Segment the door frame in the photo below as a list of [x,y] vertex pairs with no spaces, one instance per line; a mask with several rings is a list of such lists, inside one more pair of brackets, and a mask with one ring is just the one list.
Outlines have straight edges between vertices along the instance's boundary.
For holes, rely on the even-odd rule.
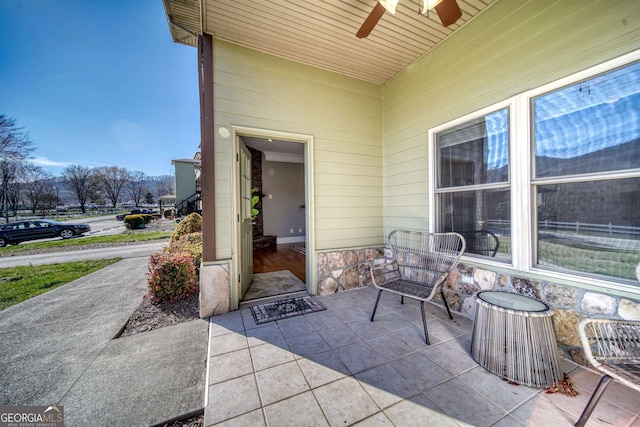
[[240,235],[239,245],[240,253],[238,265],[239,269],[239,284],[240,282],[239,300],[243,297],[251,283],[253,279],[253,237],[252,204],[251,202],[253,194],[252,171],[253,167],[252,154],[243,142],[238,142],[240,155],[236,163],[239,169],[238,182],[238,204],[240,213],[238,220]]
[[317,278],[315,254],[314,187],[314,139],[311,135],[231,125],[231,135],[233,143],[232,164],[232,193],[231,198],[234,229],[232,235],[233,239],[232,258],[230,280],[230,310],[238,309],[240,298],[240,287],[239,274],[240,270],[241,238],[240,222],[236,220],[240,215],[239,192],[240,169],[237,160],[240,149],[240,137],[246,137],[269,138],[284,141],[304,144],[304,170],[305,192],[305,210],[306,282],[307,292],[312,295],[317,294]]

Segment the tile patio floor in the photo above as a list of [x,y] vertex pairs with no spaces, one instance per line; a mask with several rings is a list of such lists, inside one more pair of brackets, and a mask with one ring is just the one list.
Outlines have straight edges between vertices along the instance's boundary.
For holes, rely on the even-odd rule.
[[[478,366],[469,354],[472,320],[455,315],[452,321],[439,306],[425,304],[431,345],[424,344],[419,304],[406,300],[402,306],[398,297],[384,292],[374,322],[368,321],[376,293],[375,289],[365,288],[316,298],[328,308],[324,311],[257,326],[248,308],[211,318],[205,418],[206,426],[424,426],[573,426],[601,376],[566,360],[561,360],[561,369],[569,374],[579,395],[574,397],[558,394],[546,394],[544,390],[512,385]],[[640,426],[640,394],[615,382],[609,386],[590,419],[589,426]]]

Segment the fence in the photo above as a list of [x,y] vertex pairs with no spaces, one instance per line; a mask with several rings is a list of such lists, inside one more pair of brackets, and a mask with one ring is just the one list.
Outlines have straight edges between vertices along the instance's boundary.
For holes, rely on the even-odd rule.
[[[82,213],[81,209],[79,208],[49,209],[44,213],[38,210],[35,214],[29,209],[21,209],[9,211],[9,222],[24,220],[39,219],[66,220],[70,220],[78,218],[85,218],[95,216],[116,215],[114,214],[122,212],[126,209],[121,208],[93,207],[93,206],[86,208],[86,213]],[[0,226],[6,222],[4,217],[0,217]]]
[[[558,231],[562,230],[567,231],[572,231],[578,233],[591,233],[606,234],[610,236],[616,235],[627,236],[636,236],[640,235],[640,227],[613,225],[612,223],[604,224],[594,224],[579,222],[561,222],[545,220],[538,223],[538,229],[543,230]],[[497,219],[499,220],[487,220],[486,223],[490,225],[489,229],[496,234],[504,234],[510,232],[510,221]]]

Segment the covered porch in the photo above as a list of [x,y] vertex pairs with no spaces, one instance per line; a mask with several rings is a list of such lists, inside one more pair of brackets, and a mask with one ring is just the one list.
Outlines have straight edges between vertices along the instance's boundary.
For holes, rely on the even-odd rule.
[[[450,422],[477,425],[573,425],[599,377],[570,361],[580,347],[576,326],[583,317],[640,318],[640,293],[633,269],[637,264],[640,164],[637,160],[640,127],[629,121],[637,111],[638,83],[623,83],[609,97],[596,98],[600,80],[634,82],[640,59],[640,5],[636,2],[569,1],[459,0],[463,18],[446,28],[435,15],[415,16],[416,2],[400,0],[396,15],[385,14],[368,38],[357,39],[355,33],[377,2],[367,0],[280,2],[164,0],[173,41],[198,47],[202,116],[203,263],[201,271],[201,316],[212,316],[206,424],[414,425],[416,419],[437,425]],[[242,135],[305,144],[306,283],[329,310],[257,327],[245,309],[238,310],[241,278],[250,270],[239,225],[243,207],[239,159]],[[505,383],[477,366],[468,353],[475,294],[484,290],[506,291],[540,299],[554,308],[556,333],[564,367],[580,394],[573,398]],[[456,319],[448,322],[436,307],[429,314],[435,342],[427,348],[420,339],[420,318],[415,305],[399,306],[385,296],[378,321],[367,320],[374,301],[368,271],[373,258],[385,255],[385,236],[395,228],[428,231],[490,232],[500,244],[489,253],[467,251],[444,288]],[[590,421],[591,425],[638,425],[638,394],[617,386],[606,394]],[[606,114],[614,104],[625,112],[618,122]],[[593,139],[579,131],[593,126]],[[532,130],[548,128],[547,138]]]

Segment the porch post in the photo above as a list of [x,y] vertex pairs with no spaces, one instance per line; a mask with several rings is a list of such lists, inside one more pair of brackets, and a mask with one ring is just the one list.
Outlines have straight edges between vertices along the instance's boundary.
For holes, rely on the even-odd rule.
[[214,111],[213,50],[212,36],[208,34],[198,35],[198,66],[200,99],[201,131],[201,190],[202,206],[203,262],[216,261],[215,209],[215,182],[214,153]]

